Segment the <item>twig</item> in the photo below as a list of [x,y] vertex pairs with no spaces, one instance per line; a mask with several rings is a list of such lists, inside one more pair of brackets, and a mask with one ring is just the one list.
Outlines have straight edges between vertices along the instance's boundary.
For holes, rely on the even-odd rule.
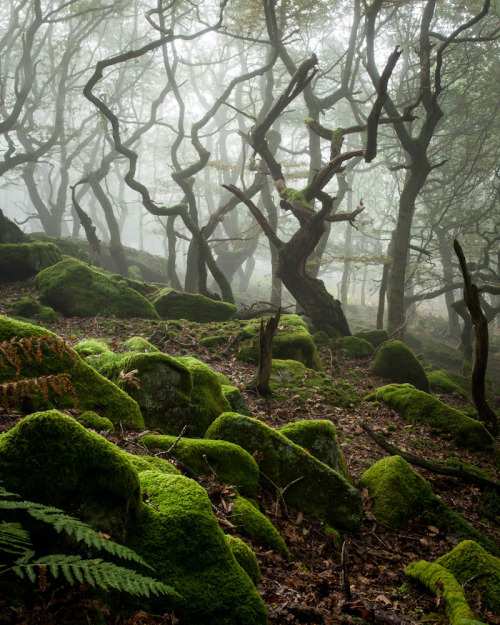
[[352,595],[350,588],[349,573],[349,555],[348,550],[349,544],[349,540],[347,537],[342,544],[341,556],[342,578],[344,593],[347,601],[351,601]]
[[164,454],[168,456],[173,450],[179,442],[183,436],[188,426],[189,425],[185,424],[176,440],[174,442]]

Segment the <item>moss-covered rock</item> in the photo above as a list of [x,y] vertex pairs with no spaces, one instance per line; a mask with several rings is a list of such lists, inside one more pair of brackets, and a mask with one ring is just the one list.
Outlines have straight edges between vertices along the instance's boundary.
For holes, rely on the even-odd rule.
[[[9,341],[16,336],[16,343],[9,349],[19,358],[17,366],[4,359],[4,367],[0,367],[0,383],[67,374],[77,399],[79,409],[85,411],[89,410],[94,411],[115,423],[119,421],[138,429],[144,429],[144,422],[138,404],[115,385],[98,373],[86,363],[57,336],[42,327],[17,321],[0,315],[0,342]],[[11,397],[13,404],[26,412],[51,408],[74,408],[75,397],[67,392],[60,396],[49,387],[47,393],[35,391],[31,393]],[[40,357],[36,358],[36,341],[40,341]],[[19,343],[20,339],[30,358],[28,359]]]
[[127,544],[146,559],[155,569],[159,578],[166,583],[172,585],[183,596],[184,602],[175,609],[175,615],[188,625],[267,625],[267,615],[265,607],[249,577],[236,561],[212,511],[210,501],[204,489],[195,482],[182,476],[169,475],[146,471],[140,474],[141,488],[147,492],[149,501],[158,509],[143,506],[135,524],[130,527]]
[[260,480],[263,486],[274,491],[276,487],[284,490],[284,498],[289,504],[297,507],[313,517],[321,518],[333,526],[352,531],[359,529],[362,517],[361,499],[359,493],[338,473],[319,461],[303,449],[293,443],[283,435],[257,420],[234,413],[225,413],[216,419],[206,432],[206,438],[229,441],[235,443],[253,455],[257,454],[259,458]]
[[348,355],[357,358],[364,358],[373,355],[374,349],[370,342],[356,336],[349,336],[341,338],[335,340],[335,347],[338,349],[344,349]]
[[460,370],[462,364],[463,356],[459,351],[448,344],[433,338],[428,338],[423,341],[421,349],[426,359],[445,367],[451,367]]
[[330,344],[330,338],[326,332],[322,331],[318,331],[312,335],[312,338],[314,342],[317,346],[326,346]]
[[79,342],[72,347],[79,355],[84,357],[91,356],[99,356],[103,354],[107,354],[112,355],[113,353],[105,342],[101,340],[95,339],[86,339]]
[[362,484],[367,487],[370,495],[374,502],[373,513],[379,521],[393,528],[400,528],[405,527],[410,519],[419,514],[427,507],[432,496],[432,491],[427,481],[419,475],[415,473],[404,459],[398,456],[392,456],[379,461],[362,474],[361,480]]
[[0,280],[6,282],[10,282],[18,280],[22,280],[35,275],[39,272],[56,264],[62,260],[62,256],[58,248],[54,245],[50,243],[43,243],[35,241],[13,244],[0,244]]
[[31,295],[27,295],[22,297],[13,304],[12,308],[12,312],[15,316],[38,320],[42,323],[54,323],[57,319],[57,315],[53,308],[43,305]]
[[352,477],[347,466],[344,455],[338,443],[335,428],[332,422],[327,420],[301,420],[289,424],[279,429],[279,431],[294,443],[304,448],[316,458],[328,466],[336,471],[352,484]]
[[39,241],[51,243],[57,246],[63,255],[70,256],[86,263],[90,263],[91,259],[90,254],[82,249],[75,240],[63,237],[52,237],[40,232],[41,233],[33,233],[31,236]]
[[430,388],[428,380],[424,370],[422,366],[408,347],[402,341],[393,341],[382,346],[376,356],[372,369],[373,373],[392,382],[399,383],[408,383],[420,390],[430,393]]
[[254,584],[257,584],[261,578],[261,571],[255,554],[246,543],[236,537],[227,534],[225,537],[228,545],[236,560],[241,567],[247,574]]
[[221,387],[223,395],[228,401],[230,405],[230,411],[247,416],[252,416],[252,413],[246,401],[241,392],[237,387],[230,385],[222,383]]
[[256,540],[264,548],[269,548],[281,553],[288,559],[289,557],[289,551],[283,539],[277,530],[265,515],[261,513],[255,501],[247,499],[241,496],[236,496],[233,501],[233,506],[229,517],[231,521],[235,526],[240,534],[252,540]]
[[480,592],[484,603],[493,612],[500,613],[500,559],[488,553],[482,546],[471,540],[465,540],[460,543],[452,550],[438,559],[436,563],[448,569],[461,585],[467,584],[468,593],[476,590]]
[[365,399],[383,401],[387,404],[407,421],[411,423],[425,423],[450,435],[456,445],[479,450],[489,449],[495,445],[495,441],[481,423],[464,415],[461,411],[454,409],[428,394],[418,390],[409,384],[392,384],[380,388]]
[[[316,346],[308,330],[307,324],[297,315],[283,315],[280,319],[280,328],[273,341],[272,354],[273,359],[294,360],[302,363],[308,368],[319,371],[322,369]],[[260,320],[252,320],[242,330],[239,337],[244,340],[236,357],[242,361],[257,364],[259,356],[259,344]]]
[[158,353],[161,351],[157,347],[142,337],[134,336],[124,342],[125,347],[127,352],[145,353],[149,353],[153,352]]
[[171,463],[167,460],[159,457],[146,455],[138,455],[128,454],[129,460],[135,469],[139,474],[145,471],[150,471],[169,474],[181,475],[181,472]]
[[323,373],[309,369],[300,362],[293,360],[283,360],[273,359],[271,369],[270,387],[273,399],[279,402],[284,401],[292,396],[299,395],[304,402],[316,394],[331,405],[345,407],[358,402],[359,398],[355,389],[346,381],[333,382],[330,378]]
[[28,242],[30,239],[29,235],[24,234],[17,224],[4,215],[2,210],[0,210],[0,244],[12,244]]
[[86,411],[76,417],[76,420],[84,426],[85,428],[92,429],[99,432],[104,431],[114,432],[114,426],[112,422],[105,417],[103,417],[92,411]]
[[151,319],[157,319],[158,315],[150,302],[135,290],[126,285],[121,276],[110,276],[87,265],[73,258],[68,258],[41,272],[36,276],[35,283],[39,290],[42,302],[49,305],[66,316],[89,317],[99,315],[114,315],[119,318],[141,317]]
[[220,346],[226,343],[229,338],[225,335],[216,335],[214,336],[208,336],[200,338],[199,343],[203,346],[207,348],[215,348]]
[[405,573],[413,579],[421,583],[437,596],[442,596],[444,601],[446,614],[451,625],[482,625],[471,610],[467,602],[464,591],[462,587],[448,570],[438,564],[424,561],[421,561],[412,563],[405,569]]
[[[237,487],[243,494],[251,496],[255,494],[259,480],[259,469],[257,464],[250,454],[240,447],[229,442],[201,439],[181,438],[172,450],[171,455],[189,466],[197,473],[203,475],[209,475],[214,471],[220,482]],[[149,449],[159,448],[166,451],[170,449],[176,440],[176,436],[146,435],[140,440]]]
[[386,329],[363,329],[353,333],[355,337],[365,340],[371,344],[373,348],[377,348],[381,344],[389,339],[389,337]]
[[31,414],[19,422],[16,426],[0,437],[0,474],[5,488],[19,494],[26,499],[60,507],[103,531],[108,531],[118,542],[122,539],[129,519],[139,510],[139,479],[126,454],[97,434],[91,433],[73,419],[55,410]]
[[439,391],[447,393],[458,393],[465,397],[469,395],[470,382],[469,382],[468,378],[457,373],[444,370],[433,370],[427,373],[427,375],[432,392],[433,391]]
[[216,301],[199,294],[183,293],[170,288],[162,289],[154,301],[154,306],[159,315],[164,318],[171,319],[185,319],[189,321],[204,323],[216,321],[224,321],[233,318],[236,314],[236,307],[232,304],[225,302]]

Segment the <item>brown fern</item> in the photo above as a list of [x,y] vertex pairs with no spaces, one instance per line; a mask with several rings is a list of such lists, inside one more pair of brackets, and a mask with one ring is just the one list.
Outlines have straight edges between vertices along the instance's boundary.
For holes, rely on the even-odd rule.
[[17,378],[21,375],[22,361],[20,351],[29,364],[35,361],[39,366],[43,361],[43,348],[45,348],[61,358],[67,355],[72,359],[74,365],[76,365],[77,359],[77,355],[65,341],[56,336],[48,335],[43,335],[38,337],[26,337],[20,338],[16,336],[7,341],[0,342],[0,367],[6,368],[9,363],[15,370],[15,377]]
[[40,393],[47,401],[50,401],[50,391],[55,392],[58,396],[71,395],[74,399],[74,404],[73,408],[77,408],[78,399],[75,391],[71,383],[71,376],[66,373],[57,374],[13,381],[0,384],[0,403],[7,411],[16,406],[21,398],[27,396],[33,399]]

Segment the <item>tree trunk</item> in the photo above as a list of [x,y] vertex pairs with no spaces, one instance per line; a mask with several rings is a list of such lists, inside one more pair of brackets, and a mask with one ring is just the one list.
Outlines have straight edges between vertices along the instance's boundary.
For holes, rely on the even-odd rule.
[[270,380],[272,361],[272,352],[273,340],[277,330],[282,309],[278,309],[276,315],[268,320],[264,328],[264,319],[261,319],[259,353],[259,361],[257,374],[253,382],[253,387],[261,394],[270,394],[270,389],[269,384]]

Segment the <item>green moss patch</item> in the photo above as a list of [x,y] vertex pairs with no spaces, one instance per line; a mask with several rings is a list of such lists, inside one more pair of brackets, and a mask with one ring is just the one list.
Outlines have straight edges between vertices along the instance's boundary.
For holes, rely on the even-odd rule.
[[114,432],[114,426],[112,422],[105,417],[103,417],[92,411],[86,411],[76,417],[76,420],[84,426],[85,428],[92,429],[99,432],[104,431]]
[[73,258],[69,258],[39,273],[36,279],[36,285],[40,291],[41,300],[66,316],[89,317],[98,315],[114,315],[119,318],[140,317],[150,319],[157,319],[158,315],[150,302],[138,292],[128,286],[121,276],[110,276],[87,265]]
[[159,457],[146,455],[138,455],[128,454],[129,460],[137,472],[141,473],[145,471],[154,471],[161,473],[181,475],[181,472],[172,464],[166,460]]
[[160,351],[157,347],[142,337],[134,336],[124,342],[125,347],[127,352],[146,353],[156,352],[159,353]]
[[[68,374],[70,383],[78,401],[77,407],[84,411],[91,410],[107,418],[114,423],[120,421],[138,429],[144,429],[144,422],[137,403],[115,385],[98,373],[69,348],[65,349],[63,340],[42,327],[13,320],[0,315],[0,341],[9,341],[15,337],[19,340],[28,341],[24,345],[30,355],[28,359],[20,345],[13,350],[19,359],[18,370],[11,362],[5,361],[5,366],[0,368],[0,383],[64,374]],[[54,408],[73,408],[75,404],[75,397],[67,392],[60,396],[49,389],[48,393],[37,392],[16,397],[12,396],[12,406],[17,406],[25,412]],[[42,341],[40,359],[36,360],[34,342],[29,339],[33,337],[54,338],[50,341],[54,349],[49,349]]]
[[184,319],[191,321],[202,323],[217,321],[224,321],[230,319],[236,315],[236,307],[231,303],[216,301],[199,294],[183,293],[170,288],[162,289],[154,301],[154,306],[159,315],[164,318],[171,319]]
[[367,329],[363,329],[353,333],[355,337],[365,340],[371,344],[373,348],[376,348],[383,343],[389,339],[388,335],[387,330],[383,329],[379,329],[371,330]]
[[[235,486],[244,494],[251,496],[255,494],[259,480],[259,469],[257,464],[250,454],[237,445],[224,441],[183,438],[177,442],[170,454],[189,466],[197,473],[203,475],[210,475],[213,471],[221,483]],[[140,441],[149,449],[159,448],[166,451],[170,449],[176,440],[176,436],[145,435]]]
[[206,432],[206,438],[229,441],[238,445],[253,455],[258,454],[261,484],[269,490],[284,489],[284,497],[287,502],[314,517],[323,519],[333,526],[352,531],[359,529],[362,517],[361,500],[359,494],[341,475],[334,471],[280,433],[274,430],[257,420],[233,413],[225,413],[216,419]]
[[427,373],[428,380],[432,391],[441,391],[447,393],[458,393],[465,397],[468,397],[470,393],[470,382],[467,377],[461,375],[453,372],[442,370],[434,370]]
[[352,483],[352,477],[347,467],[344,455],[338,443],[335,428],[332,422],[327,420],[301,420],[289,424],[279,429],[279,431],[290,440],[296,444],[304,448],[316,458],[339,473],[347,480]]
[[221,388],[224,396],[230,404],[230,411],[247,416],[252,416],[252,413],[246,401],[241,392],[237,387],[230,385],[222,383]]
[[365,358],[373,355],[374,349],[371,343],[364,339],[356,336],[349,336],[337,339],[334,342],[336,349],[344,349],[348,355],[357,358]]
[[54,265],[62,260],[62,256],[58,248],[51,243],[44,243],[33,241],[32,242],[13,244],[0,244],[0,280],[7,282],[22,280],[35,275],[39,272]]
[[247,574],[254,584],[257,584],[261,578],[261,571],[255,553],[251,550],[249,546],[240,539],[231,535],[225,535],[226,541],[237,562]]
[[50,307],[44,306],[30,294],[26,296],[22,297],[13,304],[12,308],[12,312],[15,316],[20,317],[39,320],[42,324],[53,323],[57,320],[58,314]]
[[114,353],[109,349],[107,344],[103,341],[95,339],[86,339],[81,341],[74,345],[73,349],[81,356],[99,356],[103,354],[108,354],[110,355]]
[[428,379],[422,366],[408,347],[402,341],[392,341],[383,345],[377,353],[372,369],[373,373],[392,382],[399,383],[408,383],[420,390],[429,393],[430,389]]
[[392,384],[380,388],[374,393],[367,397],[367,400],[379,400],[383,401],[410,423],[424,423],[448,433],[456,445],[479,450],[489,449],[495,445],[494,440],[481,423],[465,415],[460,411],[450,407],[428,394],[418,390],[409,384]]

